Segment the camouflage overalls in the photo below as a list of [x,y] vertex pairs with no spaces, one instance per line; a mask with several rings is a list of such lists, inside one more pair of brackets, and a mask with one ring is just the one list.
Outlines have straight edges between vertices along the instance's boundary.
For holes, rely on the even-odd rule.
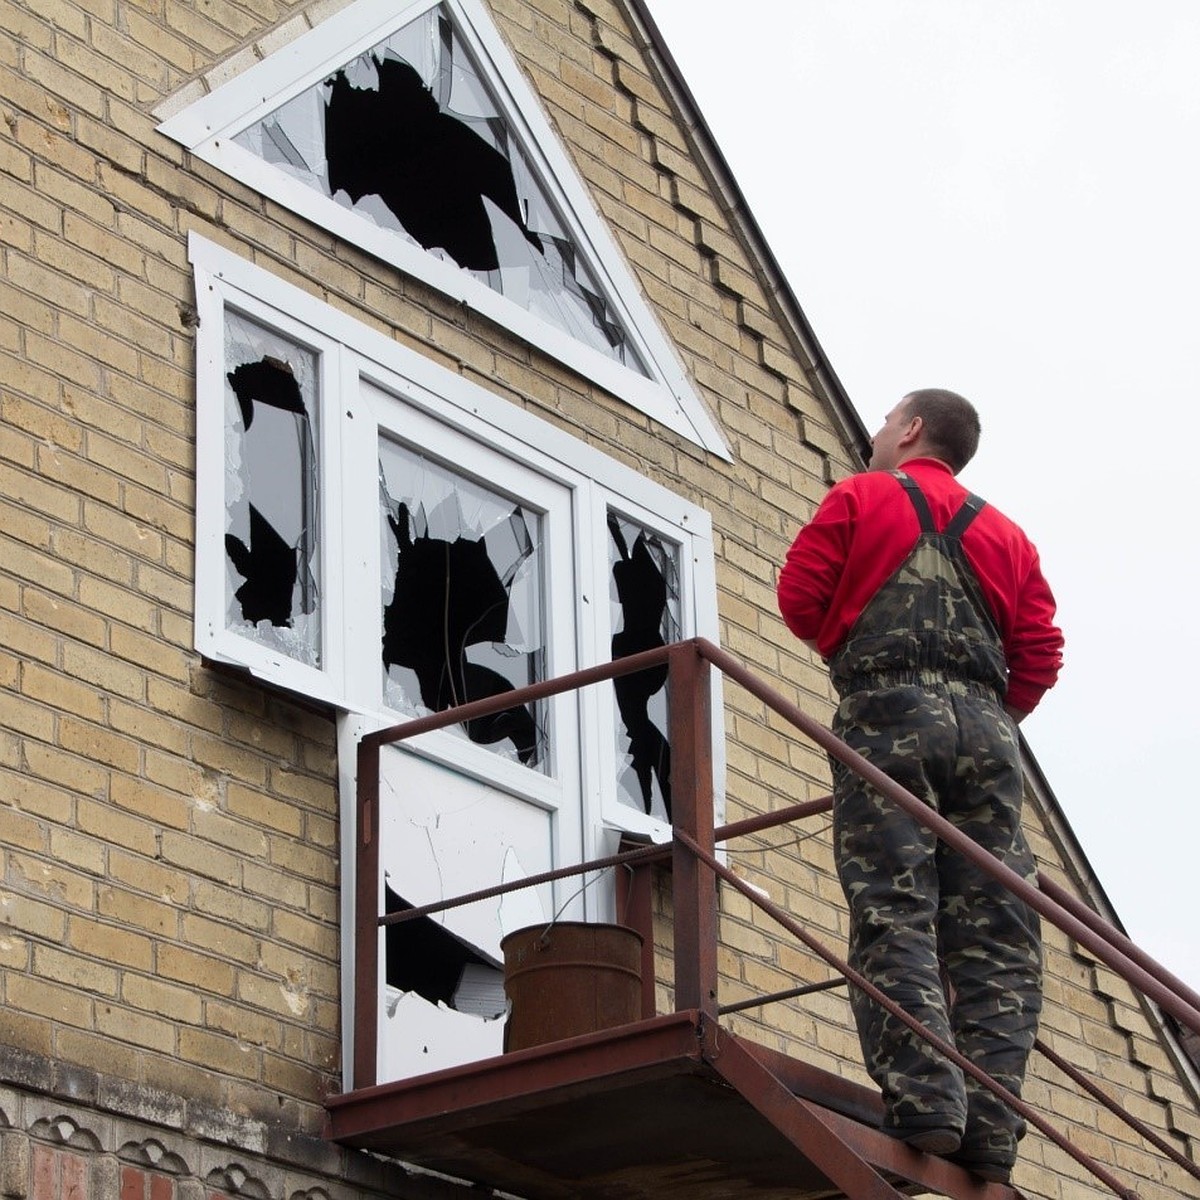
[[[911,477],[893,471],[915,506],[922,530],[913,552],[869,602],[830,665],[841,701],[833,728],[847,743],[1024,877],[1034,877],[1033,860],[1020,826],[1022,777],[1015,723],[1002,706],[1007,674],[1001,640],[959,539],[984,502],[970,495],[943,532],[936,532],[926,499]],[[851,913],[850,963],[899,1005],[1018,1095],[1041,1009],[1040,926],[1035,912],[835,761],[834,841],[838,870]],[[866,1065],[884,1095],[887,1126],[898,1129],[949,1128],[965,1132],[960,1155],[1010,1165],[1025,1127],[1019,1117],[857,989],[850,989]],[[939,956],[949,985],[949,1003],[939,968]]]

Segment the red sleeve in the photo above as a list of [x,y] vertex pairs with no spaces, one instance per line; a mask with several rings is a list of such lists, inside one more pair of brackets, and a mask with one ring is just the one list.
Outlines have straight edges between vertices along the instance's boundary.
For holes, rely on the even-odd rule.
[[791,632],[803,641],[819,641],[833,602],[834,595],[845,566],[858,506],[851,490],[844,481],[829,491],[809,523],[801,528],[787,555],[778,579],[777,598],[781,615]]
[[1009,675],[1006,703],[1023,713],[1032,711],[1045,693],[1055,683],[1062,664],[1063,635],[1055,622],[1055,600],[1041,570],[1037,551],[1030,545],[1026,571],[1019,583],[1019,592],[1014,607],[1012,625],[1004,643]]

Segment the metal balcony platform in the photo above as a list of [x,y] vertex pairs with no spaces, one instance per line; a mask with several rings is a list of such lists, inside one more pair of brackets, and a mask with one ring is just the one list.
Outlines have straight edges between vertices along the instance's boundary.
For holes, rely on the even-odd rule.
[[651,1200],[886,1200],[932,1192],[961,1200],[1006,1200],[1018,1194],[1005,1185],[985,1185],[946,1161],[915,1152],[878,1130],[879,1099],[867,1089],[754,1046],[698,1012],[687,1010],[410,1079],[334,1096],[327,1101],[328,1137],[341,1144],[370,1150],[529,1200]]

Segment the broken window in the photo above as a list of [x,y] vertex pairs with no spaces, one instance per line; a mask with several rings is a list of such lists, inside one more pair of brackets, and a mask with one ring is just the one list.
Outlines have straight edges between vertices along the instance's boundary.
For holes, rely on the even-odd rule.
[[[607,519],[610,547],[610,604],[613,634],[610,648],[614,659],[670,644],[681,637],[681,612],[678,547],[638,524],[609,510]],[[671,817],[670,750],[668,739],[667,666],[658,667],[614,679],[617,732],[618,797],[622,803],[669,822]]]
[[321,658],[320,558],[316,438],[318,403],[318,354],[236,312],[227,311],[225,326],[225,505],[226,625],[299,662],[319,667]]
[[646,371],[509,127],[443,5],[437,5],[235,136],[237,145],[367,220],[466,272],[537,317],[645,376]]
[[[441,710],[527,686],[544,678],[545,640],[541,515],[394,441],[381,439],[379,464],[383,577],[382,660],[385,704],[408,715]],[[465,736],[532,767],[546,767],[545,704],[518,705],[466,723]]]

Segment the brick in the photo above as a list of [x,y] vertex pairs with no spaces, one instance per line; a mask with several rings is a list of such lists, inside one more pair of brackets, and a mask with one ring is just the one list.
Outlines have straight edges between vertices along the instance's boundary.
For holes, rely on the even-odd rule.
[[[94,902],[94,882],[90,877],[81,876],[77,870],[54,860],[9,850],[7,871],[8,879],[15,886],[23,886],[27,896],[19,903],[20,915],[12,922],[30,932],[41,933],[61,929],[61,914],[57,912],[58,908],[90,909]],[[54,909],[42,910],[35,907],[27,914],[24,910],[26,903],[35,904],[33,897],[44,896],[53,903]],[[61,942],[61,932],[50,939]],[[43,921],[46,929],[40,928]]]
[[231,1038],[217,1036],[201,1029],[182,1027],[179,1032],[178,1055],[182,1060],[202,1065],[206,1070],[248,1079],[257,1079],[260,1069],[258,1053],[244,1043]]
[[7,1003],[15,1009],[48,1020],[83,1027],[90,1027],[92,1016],[92,1000],[74,988],[69,988],[30,976],[10,975],[7,982]]
[[264,834],[242,821],[230,818],[227,814],[210,809],[198,808],[193,815],[193,832],[203,840],[253,858],[261,857],[266,853],[267,840]]
[[65,944],[77,951],[85,951],[101,962],[118,964],[146,971],[152,966],[154,959],[153,943],[148,937],[78,914],[71,914],[68,919]]
[[118,982],[118,972],[92,959],[46,946],[34,946],[34,973],[44,978],[84,992],[91,992],[106,996],[115,996]]
[[194,440],[189,436],[182,437],[169,431],[152,426],[146,428],[146,449],[158,458],[170,464],[190,470],[194,469],[195,453]]
[[110,805],[96,803],[90,800],[79,800],[76,806],[78,829],[85,834],[90,834],[97,843],[112,847],[119,846],[143,857],[136,871],[127,868],[127,857],[124,850],[109,849],[104,876],[112,883],[130,882],[134,890],[152,890],[160,900],[174,899],[180,880],[145,859],[153,859],[155,851],[155,828],[124,813],[113,811]]
[[174,1021],[197,1025],[202,1024],[203,1001],[194,989],[169,984],[158,978],[150,978],[126,971],[121,986],[121,998],[136,1010]]
[[227,808],[232,815],[292,836],[300,836],[304,828],[303,814],[293,805],[277,800],[268,792],[250,789],[231,781],[227,788]]
[[23,599],[23,613],[31,621],[97,647],[103,645],[107,636],[108,624],[104,619],[58,597],[40,591],[33,587],[25,587]]
[[134,555],[153,561],[160,561],[163,550],[163,538],[159,532],[129,519],[128,515],[107,505],[89,500],[83,504],[83,525],[87,532]]
[[191,805],[184,797],[146,780],[124,775],[114,775],[110,783],[110,802],[151,821],[155,825],[167,826],[179,830],[187,829],[190,823]]
[[70,674],[62,674],[32,662],[26,662],[22,680],[22,691],[33,700],[39,700],[62,712],[73,713],[92,721],[103,720],[104,710],[103,698],[97,695],[95,689],[77,680]]
[[[48,550],[51,542],[51,525],[46,519],[31,512],[24,508],[19,508],[7,503],[0,502],[0,525],[11,538],[41,550]],[[21,609],[19,594],[8,608]],[[16,588],[16,581],[12,580],[12,585]]]
[[141,929],[153,935],[178,938],[179,914],[174,906],[159,899],[140,895],[123,888],[111,886],[99,888],[97,895],[97,912],[101,916],[110,918],[126,928]]
[[54,747],[35,742],[27,742],[24,751],[27,769],[35,777],[50,783],[56,783],[69,790],[81,794],[103,794],[107,784],[107,771],[102,769],[75,755],[63,752]]
[[252,965],[258,961],[259,940],[245,931],[232,927],[226,922],[212,920],[194,913],[189,913],[184,916],[183,941],[189,946],[209,950],[235,962]]
[[337,928],[321,924],[301,915],[281,910],[276,910],[273,928],[274,935],[283,941],[302,948],[306,951],[333,961],[337,961],[339,945],[339,932]]
[[239,977],[237,998],[253,1008],[276,1014],[285,1019],[307,1019],[310,1015],[310,1006],[314,1003],[304,982],[298,979],[272,978],[249,972],[242,972]]
[[85,37],[87,29],[85,6],[79,6],[66,9],[50,0],[25,0],[25,5],[31,12],[42,16],[51,27],[57,27],[79,37]]
[[128,587],[133,577],[133,563],[129,555],[113,547],[97,541],[85,533],[70,529],[59,528],[54,530],[52,537],[52,548],[62,561],[76,564],[94,574],[102,576],[124,587]]
[[[236,887],[241,875],[241,861],[239,857],[194,838],[167,831],[162,834],[160,852],[163,860],[194,874]],[[206,911],[216,911],[224,916],[228,911],[227,907]],[[206,885],[205,895],[211,894]]]
[[269,906],[239,892],[204,881],[198,881],[194,888],[193,904],[197,912],[226,919],[239,928],[264,932],[270,928],[271,910]]
[[278,1048],[283,1043],[281,1024],[276,1017],[253,1010],[246,1006],[210,1001],[205,1009],[206,1027],[215,1033],[224,1034],[258,1047]]
[[103,689],[131,700],[142,700],[144,693],[144,674],[133,665],[115,660],[112,656],[86,646],[68,643],[63,647],[63,668],[78,680],[91,683]]
[[75,279],[60,271],[53,271],[29,256],[8,252],[8,282],[20,292],[8,292],[14,298],[5,306],[8,313],[21,319],[25,325],[47,335],[52,335],[54,310],[58,308],[84,317],[90,310],[92,291]]
[[[44,337],[32,330],[26,330],[26,351],[31,362],[41,366],[61,378],[85,387],[99,389],[102,385],[100,368],[96,360],[86,354],[78,352],[58,340]],[[68,320],[66,314],[60,314],[60,322]]]
[[160,62],[164,61],[177,69],[185,76],[193,75],[199,66],[195,52],[184,40],[169,31],[162,25],[130,7],[125,12],[125,32],[130,41]]
[[[0,368],[6,391],[20,394],[42,402],[49,406],[57,406],[62,390],[62,382],[55,374],[25,359],[16,359],[7,354],[0,354]],[[5,441],[5,457],[24,466],[32,466],[37,460],[36,455],[30,453],[31,443],[20,436],[19,431],[2,428]]]
[[282,869],[289,870],[303,877],[317,882],[331,884],[337,879],[337,857],[285,839],[276,838],[271,841],[271,861]]
[[264,1053],[263,1066],[263,1082],[265,1086],[292,1095],[319,1095],[331,1084],[327,1073],[306,1064]]
[[54,1047],[52,1040],[56,1033],[54,1026],[40,1015],[27,1014],[15,1012],[11,1005],[0,1006],[0,1044],[21,1048],[28,1053],[49,1058]]
[[89,164],[88,175],[82,178],[60,171],[45,163],[37,162],[34,169],[35,185],[42,196],[54,199],[66,208],[71,209],[102,227],[112,227],[116,211],[112,203],[103,192],[97,190],[93,172]]
[[[248,861],[243,866],[244,885],[248,893],[276,905],[284,905],[299,909],[305,908],[313,891],[305,880],[258,862]],[[319,918],[325,914],[315,913]]]
[[47,831],[42,821],[36,817],[5,806],[0,808],[0,844],[9,847],[17,847],[38,853],[45,853],[48,848],[48,840]]
[[331,780],[324,780],[302,775],[277,767],[271,767],[269,790],[282,797],[290,797],[323,811],[336,811],[336,786]]
[[157,955],[157,968],[160,975],[168,979],[197,988],[205,992],[228,997],[233,994],[235,978],[234,969],[229,963],[213,956],[197,953],[192,949],[176,946],[164,945],[159,948]]
[[190,581],[168,573],[144,562],[136,565],[136,586],[144,593],[174,607],[181,612],[190,612],[192,608],[193,589]]
[[[5,696],[0,708],[4,714],[4,723],[6,730],[48,742],[54,737],[54,713],[40,704],[32,704],[17,696]],[[1,673],[8,677],[16,677],[20,672],[20,665],[18,660],[4,654],[4,669]],[[13,685],[6,680],[7,687]]]
[[104,875],[107,862],[105,846],[96,839],[80,835],[70,830],[56,827],[50,830],[50,843],[51,855],[56,862],[69,865],[84,873],[98,877]]
[[81,604],[99,614],[116,619],[140,629],[151,630],[156,627],[158,619],[158,607],[150,601],[134,594],[127,589],[116,586],[104,580],[85,575],[79,580],[78,597]]
[[[96,296],[92,306],[93,317],[100,329],[109,331],[132,343],[140,352],[168,358],[172,353],[173,343],[171,331],[161,322],[161,306],[155,320],[148,319],[130,310],[127,303],[103,296]],[[112,363],[129,375],[135,375],[136,371],[130,368],[130,354],[122,348],[120,361]],[[122,280],[118,280],[118,294],[122,291]],[[137,353],[132,353],[133,362],[137,362]],[[128,286],[123,290],[128,292]]]
[[177,1051],[176,1022],[153,1016],[141,1009],[132,1009],[121,1005],[102,1002],[96,1005],[95,1030],[107,1040],[130,1043],[144,1051],[156,1051],[163,1054],[173,1054]]
[[123,486],[117,476],[53,445],[41,444],[37,450],[37,467],[48,477],[58,480],[74,491],[92,496],[105,501],[114,501]]
[[114,654],[157,674],[184,683],[189,677],[189,662],[178,646],[169,645],[161,639],[121,626],[114,626],[110,640],[110,648]]

